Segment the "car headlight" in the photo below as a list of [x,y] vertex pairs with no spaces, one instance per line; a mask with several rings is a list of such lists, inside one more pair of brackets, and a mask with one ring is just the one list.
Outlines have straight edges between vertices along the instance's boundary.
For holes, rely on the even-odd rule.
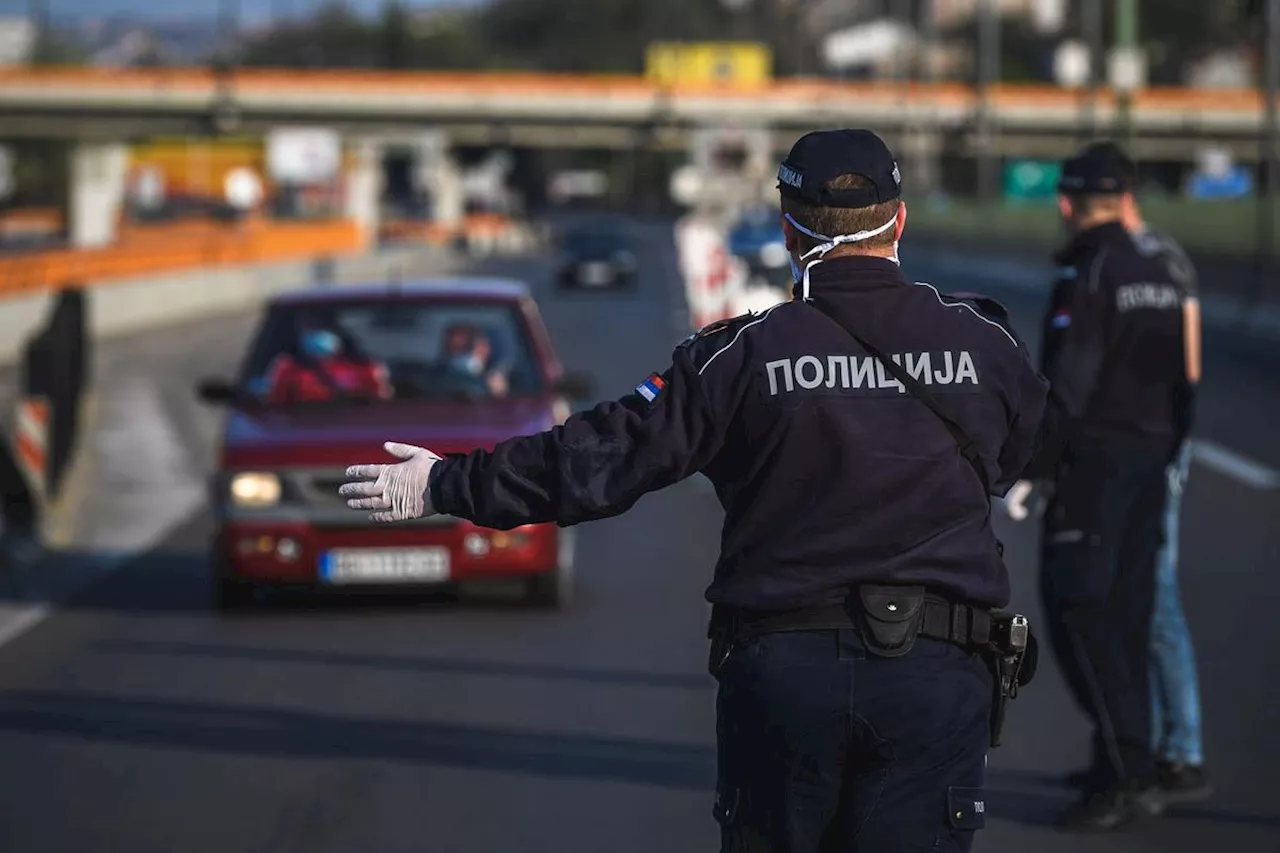
[[761,248],[759,256],[761,264],[766,267],[771,268],[781,267],[786,265],[788,260],[788,253],[784,244],[779,242],[773,242],[765,245]]
[[274,474],[262,472],[243,472],[233,476],[229,485],[229,492],[233,502],[238,505],[249,507],[262,507],[271,506],[279,502],[282,494],[282,485],[279,477]]

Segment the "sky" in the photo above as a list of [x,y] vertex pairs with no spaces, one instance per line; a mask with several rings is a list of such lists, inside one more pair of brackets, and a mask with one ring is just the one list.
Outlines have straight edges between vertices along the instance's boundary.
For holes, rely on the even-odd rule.
[[[168,20],[215,17],[224,2],[238,3],[242,20],[249,24],[270,19],[273,13],[302,16],[324,4],[325,0],[0,0],[0,15],[25,15],[32,8],[44,3],[54,19],[64,19],[68,16],[87,18],[103,17],[125,13],[140,17]],[[475,5],[484,0],[404,0],[406,5],[424,8],[445,5]],[[347,5],[360,12],[372,12],[381,7],[383,0],[347,0]]]

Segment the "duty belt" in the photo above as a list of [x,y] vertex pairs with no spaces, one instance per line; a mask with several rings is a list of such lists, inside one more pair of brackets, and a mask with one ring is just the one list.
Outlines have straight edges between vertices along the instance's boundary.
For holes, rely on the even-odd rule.
[[[708,637],[726,634],[735,642],[741,642],[765,634],[791,631],[851,629],[861,631],[864,624],[857,618],[863,606],[856,594],[844,603],[822,605],[781,612],[753,612],[717,605],[713,607]],[[991,639],[992,618],[990,610],[984,607],[951,601],[939,595],[926,593],[922,605],[923,612],[917,635],[951,642],[969,649],[985,647]]]

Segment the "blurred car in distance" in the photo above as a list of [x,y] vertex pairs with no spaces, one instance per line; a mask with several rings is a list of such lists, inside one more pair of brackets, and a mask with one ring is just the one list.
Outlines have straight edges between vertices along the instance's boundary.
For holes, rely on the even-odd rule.
[[465,278],[296,292],[270,302],[235,381],[206,379],[197,388],[201,399],[228,407],[212,498],[217,524],[213,552],[215,604],[224,610],[252,602],[257,587],[405,588],[499,579],[519,579],[530,602],[557,607],[569,602],[572,582],[572,533],[551,524],[527,525],[504,531],[484,529],[454,517],[437,517],[392,525],[374,525],[364,512],[350,510],[338,493],[350,463],[393,461],[382,447],[389,440],[427,447],[440,454],[490,447],[511,436],[547,429],[569,416],[569,400],[591,396],[590,379],[562,371],[536,305],[523,283],[504,280]]
[[749,273],[753,278],[762,278],[772,283],[790,276],[788,257],[783,233],[776,210],[755,208],[745,213],[739,221],[731,227],[727,239],[727,247],[730,254],[741,259],[747,264]]
[[637,261],[633,240],[624,225],[606,220],[570,228],[560,238],[557,278],[563,287],[604,288],[633,285],[636,279]]

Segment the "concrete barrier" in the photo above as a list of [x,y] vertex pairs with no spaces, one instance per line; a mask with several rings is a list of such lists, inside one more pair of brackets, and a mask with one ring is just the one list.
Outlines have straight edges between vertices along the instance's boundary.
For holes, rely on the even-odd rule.
[[[319,281],[338,283],[376,282],[394,273],[406,278],[423,271],[444,271],[452,264],[452,254],[442,247],[416,246],[330,259],[311,259],[242,267],[225,267],[110,281],[88,286],[90,337],[112,337],[162,325],[251,309],[274,294],[307,288]],[[53,298],[50,293],[0,299],[0,364],[11,364],[19,357],[24,340],[45,320]]]

